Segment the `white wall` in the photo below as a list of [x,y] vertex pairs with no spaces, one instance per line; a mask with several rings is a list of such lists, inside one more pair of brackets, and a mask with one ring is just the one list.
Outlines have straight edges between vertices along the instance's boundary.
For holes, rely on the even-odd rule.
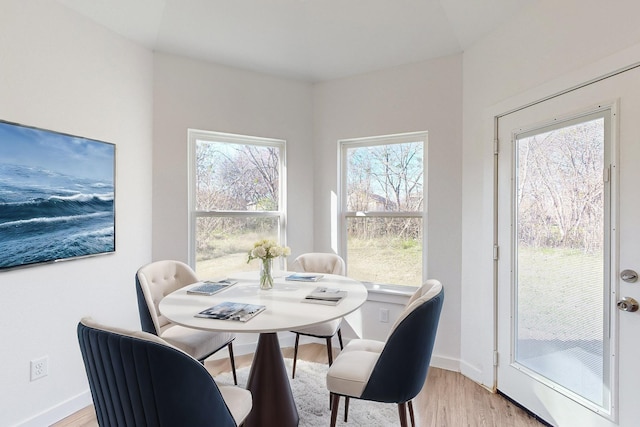
[[[0,4],[0,119],[116,143],[117,154],[116,223],[117,250],[115,254],[0,273],[0,324],[2,328],[2,349],[0,355],[0,426],[13,425],[31,419],[30,425],[46,425],[89,403],[88,386],[76,336],[76,324],[82,316],[90,315],[98,320],[130,328],[139,326],[133,278],[137,268],[151,259],[151,173],[152,55],[147,52],[68,11],[54,2],[42,0],[3,0]],[[29,382],[29,360],[49,355],[49,376]]]
[[392,134],[416,131],[428,131],[428,248],[428,277],[442,280],[446,295],[434,356],[449,368],[457,369],[459,356],[460,307],[461,197],[462,60],[461,56],[452,56],[363,75],[317,84],[314,88],[314,106],[315,212],[315,250],[331,251],[331,198],[337,191],[337,142],[342,139]]
[[177,259],[187,262],[188,252],[187,229],[188,212],[187,207],[188,188],[187,163],[187,129],[191,128],[286,140],[288,193],[296,196],[288,198],[288,244],[292,249],[292,259],[298,254],[313,250],[313,224],[314,216],[312,192],[313,175],[309,165],[312,155],[311,84],[294,81],[164,54],[155,54],[154,110],[153,201],[153,259]]
[[462,223],[462,330],[461,341],[462,373],[492,388],[494,380],[493,370],[494,320],[492,253],[493,213],[493,116],[568,88],[638,60],[629,55],[613,58],[608,56],[640,42],[640,28],[637,24],[637,17],[640,12],[640,3],[634,0],[623,0],[605,4],[597,0],[566,0],[561,2],[545,0],[539,1],[464,53],[464,114],[464,131],[462,165],[463,180]]
[[[289,159],[288,187],[297,198],[289,200],[289,242],[295,253],[331,250],[330,197],[337,189],[337,140],[422,130],[429,131],[429,276],[442,280],[447,294],[434,357],[453,366],[460,360],[463,373],[484,384],[493,385],[492,200],[492,115],[498,110],[523,103],[583,81],[603,70],[608,71],[630,61],[640,48],[640,27],[636,23],[640,8],[635,0],[618,0],[613,7],[596,0],[540,1],[460,55],[314,85],[144,51],[48,0],[3,0],[0,4],[0,118],[117,143],[117,254],[1,273],[0,320],[5,345],[1,354],[0,425],[12,425],[33,417],[33,425],[46,425],[54,415],[64,416],[72,406],[90,402],[75,333],[76,321],[85,314],[119,326],[139,328],[133,280],[136,269],[153,258],[187,259],[186,220],[186,131],[188,127],[286,139]],[[29,383],[29,359],[49,355],[50,376]],[[626,48],[636,49],[631,54],[608,56]]]

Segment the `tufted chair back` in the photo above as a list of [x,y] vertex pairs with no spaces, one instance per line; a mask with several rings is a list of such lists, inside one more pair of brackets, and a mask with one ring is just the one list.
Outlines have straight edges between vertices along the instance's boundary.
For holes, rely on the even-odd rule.
[[171,323],[159,312],[159,303],[165,296],[180,288],[198,281],[195,272],[186,264],[179,261],[169,260],[164,260],[151,263],[140,268],[136,275],[136,289],[142,330],[159,336],[162,332]]
[[299,256],[294,260],[294,270],[298,272],[307,272],[331,274],[346,275],[346,266],[344,260],[339,255],[330,253],[307,253]]

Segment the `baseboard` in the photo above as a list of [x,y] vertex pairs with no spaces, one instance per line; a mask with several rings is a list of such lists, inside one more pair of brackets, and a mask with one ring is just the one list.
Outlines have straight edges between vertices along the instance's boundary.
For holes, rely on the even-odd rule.
[[442,369],[456,372],[460,372],[460,360],[452,358],[444,357],[436,355],[432,355],[431,360],[430,366]]
[[86,391],[53,407],[41,413],[18,424],[21,427],[34,427],[49,426],[92,404],[92,400],[89,388]]
[[[255,353],[257,346],[257,340],[252,342],[239,344],[234,344],[234,355],[242,355]],[[278,339],[281,348],[293,347],[295,343],[295,335],[290,333],[282,334],[278,333]],[[228,357],[228,354],[223,357]],[[224,354],[223,351],[219,353]]]
[[465,361],[461,361],[460,366],[460,372],[466,377],[484,387],[491,391],[494,391],[492,386],[489,386],[483,383],[484,372],[480,370],[474,366],[464,362]]
[[[280,343],[280,348],[293,347],[295,344],[295,334],[291,333],[287,333],[284,337],[282,334],[277,335]],[[252,352],[255,351],[255,346],[252,351]]]
[[[258,335],[256,333],[256,339],[248,342],[241,342],[239,338],[233,343],[234,356],[238,356],[255,353],[257,345],[257,339]],[[295,335],[288,332],[281,333],[278,333],[278,338],[281,348],[293,347],[295,343]],[[228,358],[229,356],[227,349],[223,349],[210,356],[210,360],[214,360]]]

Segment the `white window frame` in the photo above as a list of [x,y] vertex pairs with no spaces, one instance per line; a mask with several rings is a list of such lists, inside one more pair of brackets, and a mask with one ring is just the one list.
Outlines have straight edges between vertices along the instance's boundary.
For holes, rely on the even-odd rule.
[[[286,184],[287,180],[286,173],[286,140],[258,137],[193,129],[188,129],[188,254],[188,261],[190,266],[195,269],[196,261],[196,223],[198,218],[205,217],[260,218],[278,218],[278,234],[279,244],[286,245],[287,193]],[[279,163],[279,211],[238,211],[222,210],[202,211],[196,210],[196,169],[195,165],[196,157],[196,141],[207,141],[219,143],[227,143],[260,146],[275,147],[280,150]]]
[[[339,160],[338,175],[338,196],[340,201],[338,242],[339,246],[339,252],[346,262],[348,272],[349,266],[347,248],[347,219],[358,217],[389,217],[422,218],[422,278],[421,283],[425,282],[428,276],[427,269],[427,246],[428,238],[427,231],[428,209],[428,131],[413,132],[380,136],[344,139],[338,141],[338,156]],[[353,211],[347,211],[347,192],[345,186],[347,182],[347,149],[352,148],[405,143],[423,141],[423,189],[424,199],[422,212],[387,212]]]

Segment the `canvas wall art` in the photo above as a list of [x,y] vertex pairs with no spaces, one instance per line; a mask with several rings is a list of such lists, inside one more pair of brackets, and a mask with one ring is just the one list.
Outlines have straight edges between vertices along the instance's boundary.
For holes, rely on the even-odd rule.
[[8,122],[0,121],[0,271],[9,269],[112,252],[115,252],[115,145],[109,143]]

